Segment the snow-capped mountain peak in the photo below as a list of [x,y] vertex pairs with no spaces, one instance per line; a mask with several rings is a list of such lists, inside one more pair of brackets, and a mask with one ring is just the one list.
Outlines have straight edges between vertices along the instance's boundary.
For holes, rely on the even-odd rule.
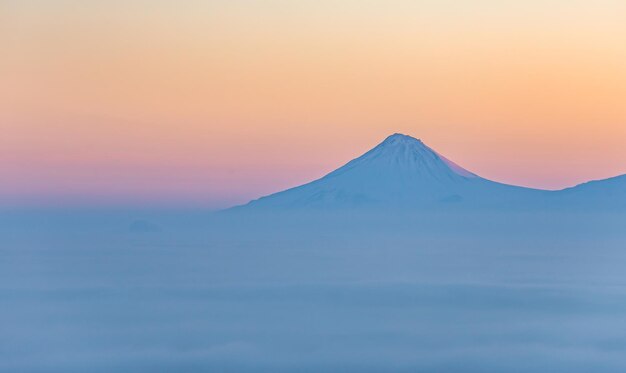
[[361,156],[319,179],[307,184],[252,201],[248,206],[291,208],[309,206],[318,206],[327,207],[365,205],[373,204],[380,206],[388,205],[401,206],[418,205],[435,201],[462,199],[461,195],[468,190],[479,188],[490,182],[468,171],[442,156],[418,139],[407,135],[395,133]]
[[583,200],[600,205],[591,196],[614,196],[614,204],[623,205],[623,178],[601,181],[558,192],[552,192],[503,184],[480,177],[458,165],[437,152],[418,139],[404,134],[395,133],[364,154],[323,177],[312,182],[255,200],[240,208],[246,209],[268,209],[272,210],[320,208],[325,209],[364,207],[372,207],[390,209],[436,209],[453,204],[461,208],[479,209],[484,208],[528,208],[532,206],[543,206],[547,201],[561,205],[581,205]]
[[363,155],[330,174],[331,175],[344,172],[358,165],[368,165],[368,167],[382,167],[393,173],[408,173],[414,176],[421,175],[428,178],[441,179],[460,178],[476,178],[476,175],[453,162],[438,153],[418,139],[407,135],[397,133],[388,137],[378,145]]
[[393,145],[410,144],[416,145],[419,144],[423,144],[421,140],[411,136],[400,133],[394,133],[386,138],[381,144]]

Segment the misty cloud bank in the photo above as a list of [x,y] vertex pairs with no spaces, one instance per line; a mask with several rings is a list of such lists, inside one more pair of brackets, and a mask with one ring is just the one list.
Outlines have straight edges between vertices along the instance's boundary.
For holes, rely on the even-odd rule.
[[[274,214],[214,214],[174,212],[47,212],[2,215],[0,277],[0,371],[38,372],[237,371],[401,371],[490,372],[510,371],[617,372],[626,370],[626,338],[624,334],[626,306],[626,250],[625,214],[615,213],[447,213],[370,215],[362,213]],[[138,220],[141,226],[160,229],[134,229]]]

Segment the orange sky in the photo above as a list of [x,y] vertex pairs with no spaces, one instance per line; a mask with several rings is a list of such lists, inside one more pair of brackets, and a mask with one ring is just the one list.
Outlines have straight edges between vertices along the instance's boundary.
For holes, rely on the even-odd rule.
[[543,188],[560,188],[584,181],[626,173],[626,1],[454,1],[450,0],[412,1],[117,1],[98,2],[25,0],[0,2],[0,204],[125,203],[187,203],[218,208],[314,179],[359,155],[395,131],[413,135],[475,173],[498,181]]

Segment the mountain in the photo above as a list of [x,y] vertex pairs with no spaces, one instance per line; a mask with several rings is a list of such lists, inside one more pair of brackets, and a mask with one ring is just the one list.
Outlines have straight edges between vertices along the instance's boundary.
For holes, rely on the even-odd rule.
[[324,209],[376,207],[387,208],[433,208],[452,205],[475,206],[496,206],[500,205],[523,204],[529,200],[542,201],[549,192],[498,183],[481,177],[463,168],[435,151],[416,138],[397,133],[388,137],[381,143],[366,153],[323,177],[310,183],[254,200],[238,209],[285,209],[318,208]]
[[626,211],[626,174],[606,179],[589,181],[569,188],[554,192],[553,199],[554,205],[560,207],[591,209],[596,209],[598,208],[612,210]]

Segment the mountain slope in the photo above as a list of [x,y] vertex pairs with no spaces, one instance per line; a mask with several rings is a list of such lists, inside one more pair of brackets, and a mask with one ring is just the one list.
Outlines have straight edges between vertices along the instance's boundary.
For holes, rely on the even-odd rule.
[[578,185],[555,192],[553,198],[555,205],[562,207],[576,208],[576,207],[588,209],[595,208],[622,210],[626,209],[626,174],[606,179],[589,181]]
[[310,183],[255,200],[239,208],[255,209],[342,208],[369,207],[408,208],[423,207],[433,207],[452,204],[478,205],[509,204],[522,201],[548,193],[548,192],[502,184],[485,179],[463,168],[439,154],[419,140],[402,134],[394,134],[366,153],[327,175]]

